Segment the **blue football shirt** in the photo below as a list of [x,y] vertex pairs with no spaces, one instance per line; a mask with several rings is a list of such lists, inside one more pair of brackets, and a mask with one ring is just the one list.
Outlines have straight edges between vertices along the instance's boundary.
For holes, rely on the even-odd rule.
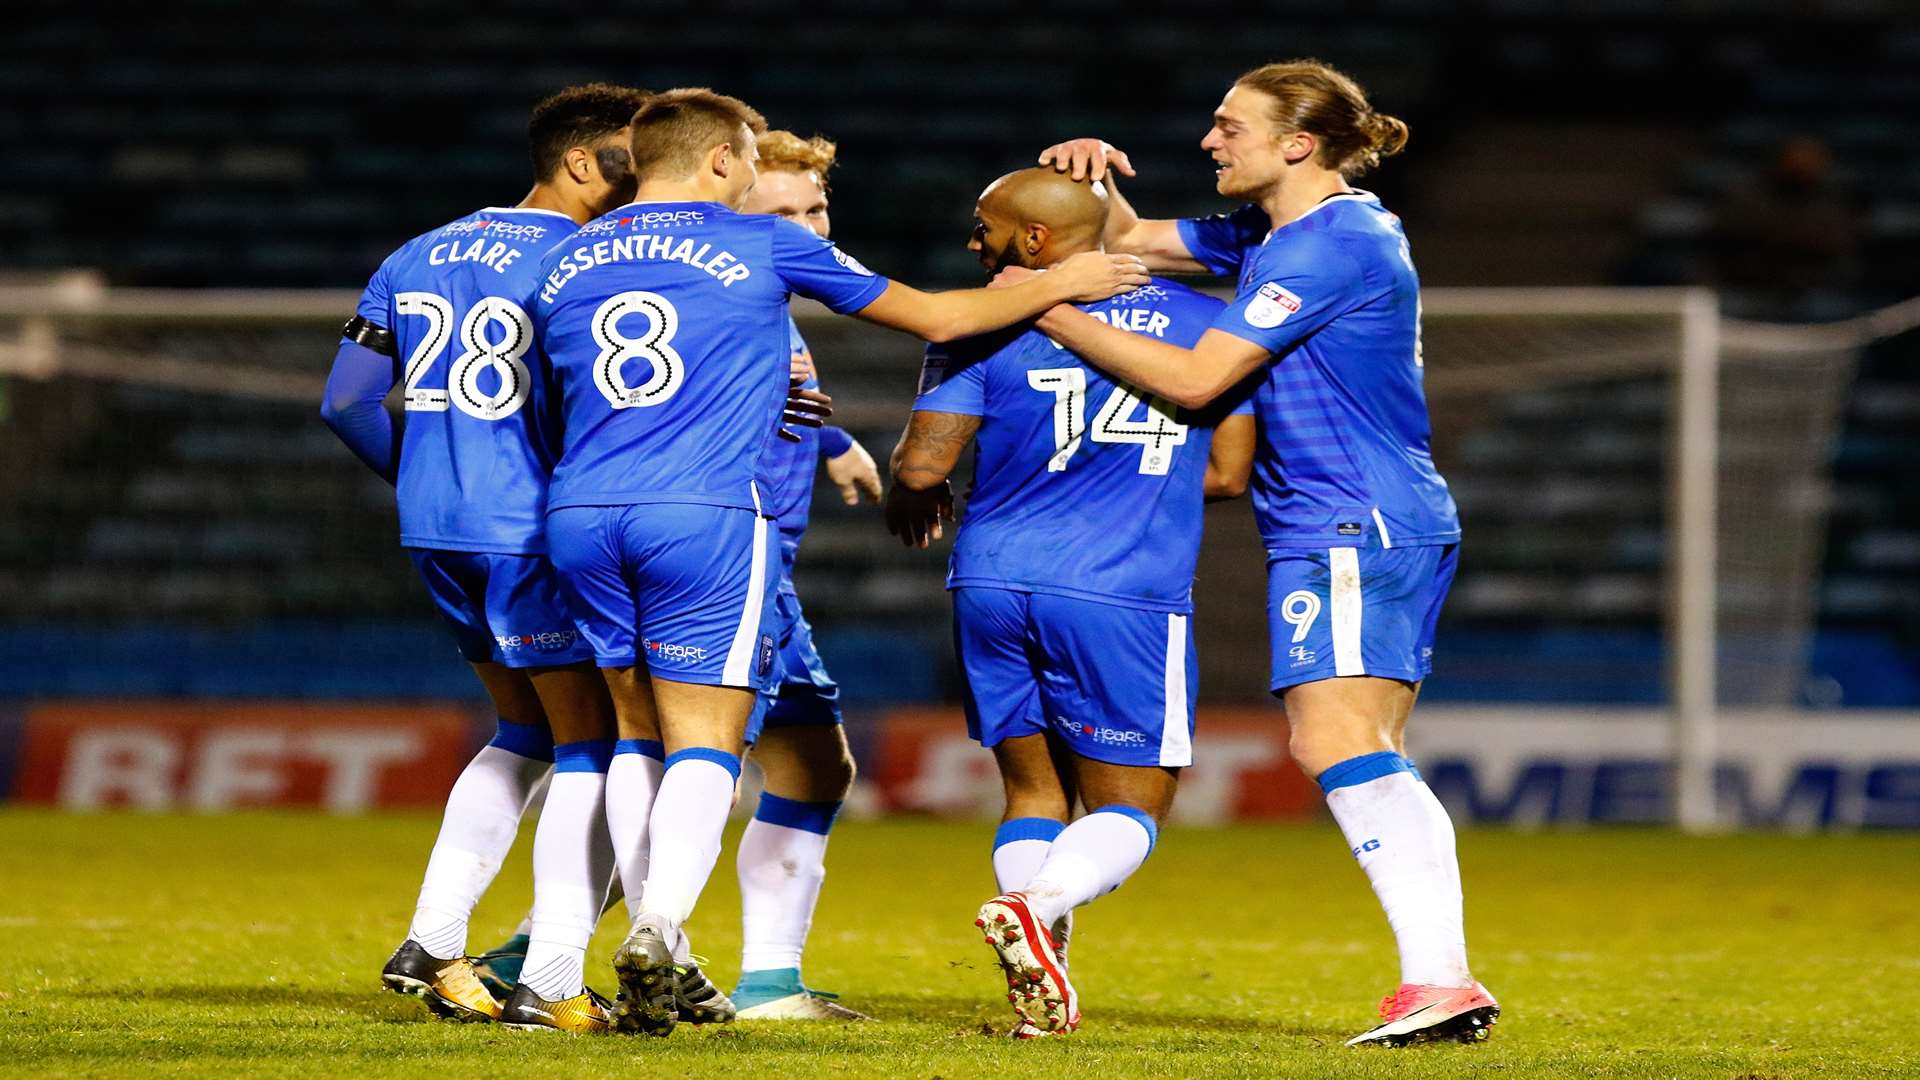
[[[1225,415],[1252,411],[1244,393],[1236,391],[1200,411],[1181,410],[1118,383],[1037,331],[1027,329],[928,347],[916,411],[980,415],[973,480],[952,554],[947,587],[985,586],[1055,594],[1184,613],[1191,610],[1191,589],[1203,528],[1204,480],[1214,427]],[[1146,288],[1078,308],[1113,326],[1191,348],[1223,308],[1222,302],[1157,277]]]
[[1432,460],[1420,340],[1419,282],[1400,221],[1367,192],[1328,197],[1305,216],[1274,231],[1258,207],[1180,223],[1180,235],[1195,258],[1217,273],[1238,276],[1236,298],[1214,327],[1259,345],[1273,354],[1255,398],[1262,436],[1253,476],[1253,498],[1261,534],[1268,548],[1385,547],[1455,543],[1461,536],[1455,504]]
[[511,554],[544,553],[544,507],[553,454],[543,389],[532,373],[533,323],[528,309],[541,277],[541,256],[578,229],[573,219],[552,210],[489,207],[415,238],[391,254],[373,275],[358,304],[358,316],[393,333],[404,376],[405,422],[398,467],[397,500],[403,546]]
[[564,444],[549,490],[548,507],[679,502],[751,509],[768,514],[769,453],[789,382],[791,343],[787,303],[794,293],[818,300],[839,314],[860,310],[880,295],[889,283],[811,232],[775,216],[741,214],[711,201],[630,204],[591,223],[547,256],[534,305],[534,324],[563,415]]
[[[797,443],[776,436],[768,449],[768,490],[762,494],[765,512],[776,520],[786,566],[790,572],[799,545],[808,526],[820,454],[821,429],[793,424],[789,429],[800,438]],[[809,349],[790,313],[788,317],[790,359],[810,355]],[[818,389],[818,378],[811,376],[801,384],[803,388]]]

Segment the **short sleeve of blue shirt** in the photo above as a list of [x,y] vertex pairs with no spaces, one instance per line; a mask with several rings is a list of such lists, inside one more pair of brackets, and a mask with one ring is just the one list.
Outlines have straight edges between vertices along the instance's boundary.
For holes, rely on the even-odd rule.
[[1241,271],[1246,253],[1261,242],[1271,229],[1269,215],[1257,205],[1249,204],[1229,213],[1178,220],[1177,227],[1181,239],[1194,258],[1211,271],[1222,276],[1236,276]]
[[986,354],[957,353],[947,345],[930,344],[927,348],[920,381],[920,393],[914,405],[914,411],[939,412],[967,415],[985,415],[986,408]]
[[361,296],[355,312],[359,317],[383,329],[392,330],[391,300],[392,296],[387,273],[387,263],[383,262],[381,266],[374,272]]
[[1251,264],[1233,301],[1214,322],[1213,327],[1254,343],[1277,355],[1288,351],[1364,298],[1364,275],[1359,262],[1338,243],[1322,233],[1307,232],[1273,240],[1250,254]]
[[879,296],[889,285],[889,279],[874,274],[854,258],[805,228],[784,220],[774,220],[771,249],[775,272],[792,292],[820,301],[836,313],[844,314],[860,310]]

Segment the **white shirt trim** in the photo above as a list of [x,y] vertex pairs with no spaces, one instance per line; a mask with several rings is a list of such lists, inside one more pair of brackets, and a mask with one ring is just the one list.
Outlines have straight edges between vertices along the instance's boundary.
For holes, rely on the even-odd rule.
[[482,209],[480,213],[526,213],[545,214],[560,217],[572,222],[570,215],[550,209],[530,207],[517,207],[487,207]]

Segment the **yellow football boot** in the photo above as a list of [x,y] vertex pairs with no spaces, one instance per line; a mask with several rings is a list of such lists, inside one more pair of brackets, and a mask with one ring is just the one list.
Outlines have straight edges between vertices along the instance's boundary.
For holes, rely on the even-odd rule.
[[434,1014],[443,1018],[466,1022],[485,1022],[500,1019],[501,1005],[478,978],[470,958],[462,957],[446,960],[433,957],[414,941],[408,939],[392,956],[382,972],[382,985],[395,992],[419,997]]
[[502,1007],[500,1022],[511,1029],[525,1031],[557,1031],[575,1034],[610,1034],[613,1030],[612,1006],[606,999],[590,988],[584,989],[581,994],[558,1001],[546,1001],[525,985],[518,985]]

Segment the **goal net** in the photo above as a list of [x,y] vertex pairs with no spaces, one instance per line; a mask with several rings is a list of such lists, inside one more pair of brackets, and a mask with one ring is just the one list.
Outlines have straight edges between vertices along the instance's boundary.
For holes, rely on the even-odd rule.
[[[1903,311],[1831,328],[1764,327],[1721,320],[1710,293],[1682,290],[1429,289],[1424,299],[1424,356],[1438,459],[1461,505],[1467,556],[1447,610],[1440,670],[1464,694],[1668,704],[1674,715],[1680,817],[1691,826],[1711,823],[1712,725],[1718,706],[1792,706],[1802,699],[1831,499],[1831,467],[1842,410],[1864,342],[1901,330]],[[124,635],[110,649],[185,648],[228,629],[248,641],[243,675],[219,675],[220,662],[181,664],[178,686],[98,657],[94,668],[50,685],[32,650],[15,654],[16,682],[49,691],[196,693],[192,680],[243,681],[283,664],[337,670],[339,689],[359,696],[417,682],[388,663],[395,639],[434,641],[429,607],[396,549],[390,489],[356,463],[317,421],[317,403],[339,327],[357,299],[349,292],[112,290],[82,280],[0,288],[0,456],[0,518],[0,631],[45,642],[47,632]],[[824,490],[802,564],[810,614],[823,628],[858,626],[945,641],[941,559],[899,548],[871,512],[847,512]],[[1242,507],[1216,508],[1196,595],[1203,681],[1211,699],[1263,697],[1266,665],[1263,564]],[[843,423],[884,460],[912,402],[919,349],[910,339],[805,307],[799,315]]]

